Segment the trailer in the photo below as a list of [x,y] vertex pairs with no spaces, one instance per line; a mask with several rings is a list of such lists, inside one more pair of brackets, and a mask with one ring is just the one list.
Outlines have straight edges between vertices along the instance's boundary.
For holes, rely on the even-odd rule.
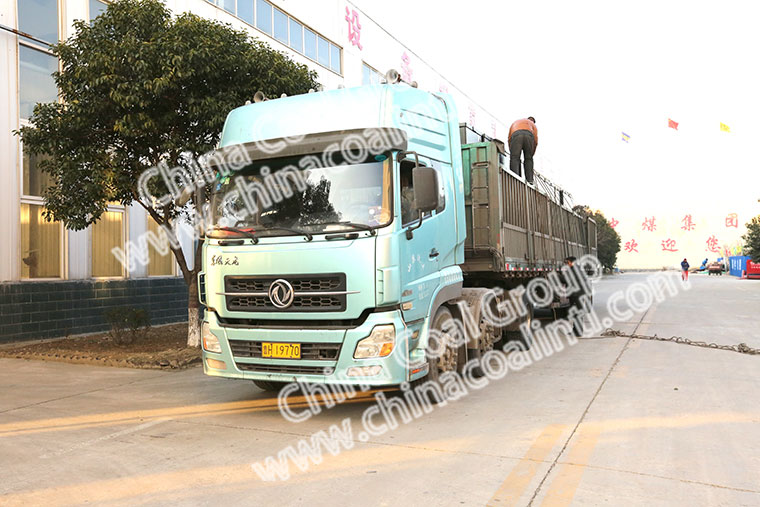
[[[530,278],[560,268],[568,256],[579,258],[586,254],[597,255],[596,222],[591,218],[584,218],[564,206],[564,193],[537,174],[536,181],[544,183],[545,192],[508,170],[506,162],[508,156],[501,141],[488,139],[483,136],[484,140],[462,145],[465,209],[468,233],[465,245],[465,262],[462,267],[466,277],[493,279],[495,274],[503,281]],[[461,125],[463,142],[467,140],[465,133],[469,128]]]

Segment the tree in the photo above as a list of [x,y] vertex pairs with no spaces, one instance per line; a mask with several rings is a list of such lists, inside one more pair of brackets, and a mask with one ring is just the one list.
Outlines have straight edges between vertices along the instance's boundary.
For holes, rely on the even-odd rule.
[[592,211],[588,206],[582,205],[578,205],[573,208],[574,212],[583,217],[590,217],[596,222],[597,228],[597,256],[602,265],[608,270],[612,270],[617,261],[617,254],[620,250],[621,246],[621,239],[619,235],[611,226],[600,210]]
[[744,248],[744,254],[750,256],[753,262],[760,262],[760,215],[759,215],[746,224],[747,233],[741,237],[745,241]]
[[[30,125],[19,130],[26,151],[49,155],[39,167],[52,176],[53,185],[44,192],[47,219],[63,221],[68,228],[78,230],[98,221],[110,201],[128,205],[137,202],[169,234],[175,234],[177,221],[188,219],[194,209],[200,209],[211,188],[196,192],[188,206],[141,201],[138,191],[138,178],[145,170],[164,163],[171,167],[188,167],[189,162],[216,147],[227,112],[251,99],[258,90],[270,96],[301,94],[318,87],[315,72],[228,25],[186,13],[174,17],[160,0],[122,0],[110,3],[107,10],[90,23],[75,21],[75,36],[51,48],[61,61],[62,71],[54,74],[62,102],[36,105]],[[175,240],[171,247],[189,289],[189,346],[199,345],[197,274],[201,268],[201,243],[197,242],[193,263],[188,260]],[[160,177],[151,179],[153,195],[166,195],[167,189]]]

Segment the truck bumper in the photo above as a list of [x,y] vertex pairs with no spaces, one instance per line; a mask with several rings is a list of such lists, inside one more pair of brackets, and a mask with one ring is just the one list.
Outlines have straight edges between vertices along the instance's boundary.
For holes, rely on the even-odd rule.
[[[206,319],[211,332],[219,339],[222,353],[214,353],[203,350],[203,363],[204,373],[210,376],[266,381],[342,384],[358,384],[372,386],[398,385],[408,380],[409,364],[409,350],[417,344],[410,337],[400,311],[371,313],[363,323],[355,328],[287,329],[220,326],[215,314],[207,312]],[[354,359],[353,355],[357,344],[361,339],[368,337],[375,326],[392,324],[396,331],[395,345],[390,355],[382,358]],[[261,357],[261,346],[262,342],[301,343],[301,359],[274,359]]]

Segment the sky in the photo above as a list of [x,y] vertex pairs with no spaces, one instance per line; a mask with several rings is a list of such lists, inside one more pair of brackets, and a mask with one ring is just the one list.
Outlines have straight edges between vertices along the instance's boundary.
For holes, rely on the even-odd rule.
[[[685,256],[696,260],[721,256],[709,250],[708,240],[713,236],[722,248],[740,245],[745,223],[760,212],[760,163],[756,146],[760,137],[760,74],[758,67],[760,32],[756,24],[760,10],[760,2],[646,1],[476,1],[353,0],[355,4],[483,107],[505,123],[530,115],[536,117],[539,134],[536,168],[571,192],[576,204],[585,204],[616,220],[624,248],[617,258],[622,268],[674,266]],[[655,231],[642,230],[644,217],[655,217]],[[726,216],[736,212],[739,227],[726,227]],[[663,241],[676,241],[675,252],[663,250]],[[668,118],[680,123],[677,131],[668,127]],[[720,122],[730,126],[730,133],[720,131]],[[628,144],[621,140],[622,131],[631,136]],[[633,240],[637,251],[624,249]]]

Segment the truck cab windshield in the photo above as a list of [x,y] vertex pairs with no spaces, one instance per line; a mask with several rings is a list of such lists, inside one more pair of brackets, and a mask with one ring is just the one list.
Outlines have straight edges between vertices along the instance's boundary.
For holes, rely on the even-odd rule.
[[[235,228],[253,233],[257,236],[287,236],[382,227],[390,223],[392,216],[391,154],[375,155],[360,163],[348,163],[340,159],[337,153],[328,157],[316,156],[283,158],[258,161],[225,177],[218,173],[212,204],[212,217],[215,228],[221,232],[226,228]],[[315,167],[317,160],[332,160],[334,164],[327,167]]]

